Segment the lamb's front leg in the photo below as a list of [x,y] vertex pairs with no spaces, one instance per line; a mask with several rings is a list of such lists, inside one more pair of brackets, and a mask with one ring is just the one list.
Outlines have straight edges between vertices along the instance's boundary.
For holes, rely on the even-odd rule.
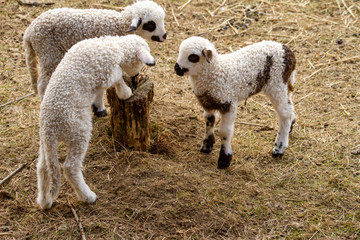
[[279,130],[275,141],[275,145],[272,152],[272,156],[275,158],[278,157],[282,157],[284,154],[285,149],[288,147],[289,141],[289,134],[295,121],[294,107],[291,100],[287,101],[286,98],[281,104],[275,105],[275,109],[276,109],[279,121]]
[[237,107],[232,105],[229,111],[221,114],[222,117],[219,128],[219,133],[221,140],[221,148],[219,157],[218,162],[218,168],[221,169],[227,169],[230,165],[230,163],[232,159],[232,155],[231,140],[233,136],[234,122],[236,117]]
[[120,99],[125,100],[131,97],[132,93],[132,91],[130,87],[128,87],[123,78],[122,69],[119,67],[121,66],[116,66],[113,71],[112,76],[110,82],[113,83],[116,91],[116,93],[119,98]]
[[212,150],[213,146],[215,142],[214,132],[215,116],[215,112],[211,111],[207,112],[208,111],[204,111],[204,116],[206,124],[205,136],[200,150],[203,153],[210,153]]
[[103,98],[104,93],[104,89],[100,88],[96,91],[94,102],[93,100],[92,108],[94,115],[98,117],[103,117],[107,115],[107,113],[104,105]]
[[132,93],[132,91],[130,87],[128,87],[124,81],[123,79],[122,82],[120,81],[116,83],[115,83],[114,87],[115,86],[116,93],[119,98],[120,99],[125,100],[131,97]]

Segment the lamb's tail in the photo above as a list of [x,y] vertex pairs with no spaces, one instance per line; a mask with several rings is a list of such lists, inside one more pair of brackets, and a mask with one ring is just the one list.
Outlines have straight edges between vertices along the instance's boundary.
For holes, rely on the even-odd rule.
[[25,33],[24,38],[24,45],[26,56],[26,63],[30,73],[32,83],[32,87],[36,94],[38,92],[37,90],[38,70],[37,65],[38,67],[38,63],[36,54],[29,39],[25,36],[27,36]]

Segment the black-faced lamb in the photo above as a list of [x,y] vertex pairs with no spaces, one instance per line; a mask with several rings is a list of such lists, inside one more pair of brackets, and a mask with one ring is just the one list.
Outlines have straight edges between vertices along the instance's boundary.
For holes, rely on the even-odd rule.
[[201,151],[205,153],[211,152],[215,139],[214,134],[215,112],[219,111],[221,115],[221,120],[219,128],[219,133],[221,140],[221,148],[218,163],[218,168],[225,169],[229,167],[232,157],[231,141],[233,134],[234,123],[236,116],[238,102],[262,91],[270,100],[277,113],[279,121],[279,128],[272,153],[273,157],[282,156],[288,145],[290,132],[295,121],[294,106],[291,98],[295,79],[295,70],[296,60],[292,51],[283,44],[271,41],[264,41],[250,45],[232,53],[223,55],[218,54],[213,44],[209,41],[201,37],[190,37],[182,42],[179,49],[179,55],[174,69],[179,76],[188,75],[192,89],[203,109],[206,122],[206,129]]
[[128,99],[132,93],[131,89],[126,85],[122,77],[124,73],[133,76],[137,74],[144,64],[151,66],[155,65],[155,61],[145,40],[136,35],[128,35],[123,37],[109,36],[85,40],[74,45],[65,55],[52,75],[40,107],[40,150],[37,167],[38,185],[38,194],[37,203],[44,209],[50,208],[57,197],[60,186],[60,166],[58,160],[58,141],[69,143],[68,155],[63,165],[65,175],[71,184],[80,200],[90,203],[96,201],[96,194],[92,192],[84,180],[82,173],[82,163],[85,157],[92,131],[91,104],[97,93],[111,86],[115,87],[116,93],[120,99]]
[[[108,35],[113,36],[122,36],[130,33],[134,33],[148,39],[160,42],[166,40],[166,33],[164,23],[165,13],[162,7],[152,1],[138,1],[131,5],[126,7],[121,13],[113,10],[95,9],[82,9],[60,8],[46,11],[34,20],[26,30],[23,38],[26,55],[26,62],[31,76],[33,90],[37,92],[42,100],[47,85],[51,75],[68,49],[81,40]],[[94,101],[93,109],[96,116],[103,116],[107,114],[103,103],[103,93],[99,92]],[[40,74],[38,75],[37,65],[38,65],[36,56],[38,56],[40,68]]]

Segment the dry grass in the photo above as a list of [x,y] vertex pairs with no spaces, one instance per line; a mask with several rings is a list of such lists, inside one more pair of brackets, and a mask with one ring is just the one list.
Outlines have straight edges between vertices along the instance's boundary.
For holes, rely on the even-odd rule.
[[[94,120],[93,136],[84,165],[85,178],[99,198],[95,205],[80,204],[68,183],[64,181],[55,207],[48,211],[41,211],[36,204],[36,166],[34,162],[0,189],[0,239],[79,239],[80,231],[67,200],[72,202],[80,217],[87,239],[360,239],[360,178],[359,155],[350,153],[360,148],[360,83],[359,79],[360,57],[360,0],[312,1],[271,0],[247,1],[216,1],[194,0],[184,5],[188,1],[157,0],[167,11],[166,25],[169,38],[164,44],[150,43],[157,60],[157,67],[144,69],[155,84],[155,96],[151,112],[153,128],[151,152],[114,151],[109,131],[109,117]],[[269,101],[260,94],[239,105],[239,116],[233,141],[234,159],[229,171],[216,170],[219,145],[217,141],[215,151],[209,155],[201,155],[199,151],[204,125],[201,111],[190,89],[187,79],[176,76],[173,70],[180,42],[191,35],[202,35],[215,43],[220,52],[224,53],[261,40],[274,40],[287,44],[296,54],[298,62],[294,100],[296,104],[297,122],[291,136],[289,148],[282,159],[271,159],[271,151],[277,128],[277,121]],[[12,0],[0,0],[0,105],[31,92],[30,79],[25,66],[22,44],[22,34],[31,21],[48,8],[65,6],[82,8],[95,7],[122,8],[132,1],[95,0],[91,1],[59,1],[53,6],[25,7]],[[31,97],[0,109],[0,179],[4,178],[19,166],[32,160],[38,153],[38,125],[39,97]],[[62,145],[60,159],[64,159],[65,149]],[[259,124],[265,127],[247,125],[240,122]]]

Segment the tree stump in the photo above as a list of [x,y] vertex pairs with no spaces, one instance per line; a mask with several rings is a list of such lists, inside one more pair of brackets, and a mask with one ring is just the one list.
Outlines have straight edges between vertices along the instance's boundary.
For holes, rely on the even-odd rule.
[[111,108],[111,126],[112,132],[115,142],[115,148],[120,150],[124,147],[135,150],[147,151],[150,147],[150,137],[151,129],[149,112],[154,93],[154,86],[152,82],[148,80],[148,76],[142,77],[124,78],[125,82],[127,82],[128,86],[132,88],[133,94],[128,100],[120,100],[117,96],[114,88],[107,89],[107,98]]

